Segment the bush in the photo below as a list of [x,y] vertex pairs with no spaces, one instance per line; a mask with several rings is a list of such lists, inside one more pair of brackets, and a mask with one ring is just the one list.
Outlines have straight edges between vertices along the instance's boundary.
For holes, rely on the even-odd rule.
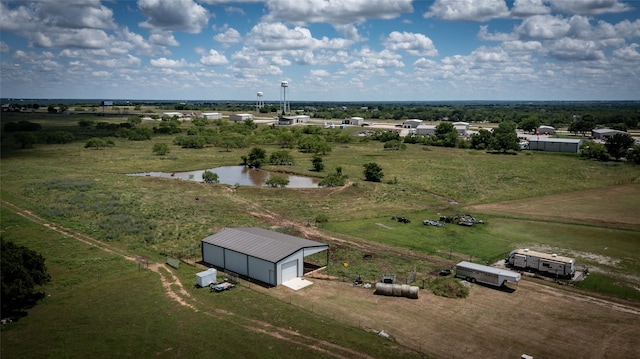
[[449,298],[466,298],[469,294],[469,288],[462,284],[459,280],[450,278],[442,279],[438,278],[429,284],[429,289],[436,295]]
[[155,143],[153,146],[153,148],[152,153],[158,155],[166,155],[170,153],[170,149],[167,143]]
[[275,188],[278,187],[285,187],[289,184],[289,180],[281,176],[274,175],[269,177],[269,178],[265,183],[267,186]]
[[219,175],[216,173],[206,170],[208,171],[204,171],[202,176],[203,178],[203,182],[206,183],[219,183]]

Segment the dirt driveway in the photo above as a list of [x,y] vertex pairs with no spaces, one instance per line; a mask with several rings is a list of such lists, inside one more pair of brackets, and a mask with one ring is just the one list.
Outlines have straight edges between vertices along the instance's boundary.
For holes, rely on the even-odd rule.
[[282,286],[269,289],[256,288],[284,301],[336,320],[366,329],[383,330],[401,344],[438,358],[517,358],[524,353],[540,358],[621,358],[634,357],[640,350],[640,306],[615,303],[527,280],[521,281],[514,292],[509,293],[473,284],[468,299],[449,299],[436,296],[421,289],[418,300],[374,295],[373,290],[354,286],[348,283],[315,279],[309,279],[315,284],[297,291]]

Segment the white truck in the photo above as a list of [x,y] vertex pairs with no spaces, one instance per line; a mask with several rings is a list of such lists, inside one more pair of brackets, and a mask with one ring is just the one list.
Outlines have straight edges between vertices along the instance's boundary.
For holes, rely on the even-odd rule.
[[497,287],[501,287],[506,281],[518,282],[521,278],[520,273],[514,271],[487,266],[465,261],[462,261],[456,265],[456,271],[455,276],[473,283],[477,282]]
[[533,270],[543,274],[552,275],[564,278],[570,278],[574,276],[575,272],[575,259],[554,254],[550,254],[534,251],[527,249],[518,249],[510,252],[510,253],[506,260],[509,265],[515,268],[520,268],[526,270]]

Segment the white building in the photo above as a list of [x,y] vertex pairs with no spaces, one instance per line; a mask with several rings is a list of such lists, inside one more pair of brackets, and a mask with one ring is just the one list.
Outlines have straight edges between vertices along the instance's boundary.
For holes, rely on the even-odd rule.
[[354,125],[361,126],[364,122],[364,118],[360,117],[350,117],[352,118],[344,119],[342,123],[345,124],[350,125]]
[[434,125],[420,125],[415,128],[415,133],[416,135],[427,136],[434,136],[436,131],[436,126]]
[[242,122],[246,120],[253,120],[254,116],[252,114],[248,114],[244,113],[246,114],[233,114],[229,116],[229,118],[231,121],[238,122]]
[[306,123],[310,121],[310,117],[307,115],[297,115],[295,116],[283,116],[279,118],[278,123],[280,125],[290,125],[302,123]]
[[248,228],[227,228],[202,240],[201,244],[203,262],[224,271],[229,271],[237,274],[246,279],[263,283],[271,286],[275,286],[304,275],[304,257],[327,250],[327,264],[329,247],[327,244],[255,227]]
[[402,125],[403,128],[414,128],[414,129],[421,125],[423,121],[419,119],[409,119],[405,121],[404,121]]
[[217,112],[209,112],[207,113],[201,113],[198,117],[208,120],[212,120],[221,119],[223,118],[222,114]]
[[536,130],[537,135],[538,134],[555,135],[556,131],[556,130],[554,127],[545,125],[541,125],[543,126],[539,126]]
[[595,129],[591,131],[592,135],[591,136],[595,139],[606,139],[618,133],[628,133],[626,132],[608,128],[601,128],[599,129]]

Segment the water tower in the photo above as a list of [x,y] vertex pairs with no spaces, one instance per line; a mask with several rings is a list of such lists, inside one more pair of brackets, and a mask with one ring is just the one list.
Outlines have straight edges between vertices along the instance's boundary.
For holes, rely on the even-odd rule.
[[256,112],[259,112],[260,109],[264,107],[263,92],[257,92],[257,99],[256,108]]
[[281,114],[288,114],[290,111],[290,103],[288,102],[286,94],[288,86],[288,81],[282,81],[281,84]]

